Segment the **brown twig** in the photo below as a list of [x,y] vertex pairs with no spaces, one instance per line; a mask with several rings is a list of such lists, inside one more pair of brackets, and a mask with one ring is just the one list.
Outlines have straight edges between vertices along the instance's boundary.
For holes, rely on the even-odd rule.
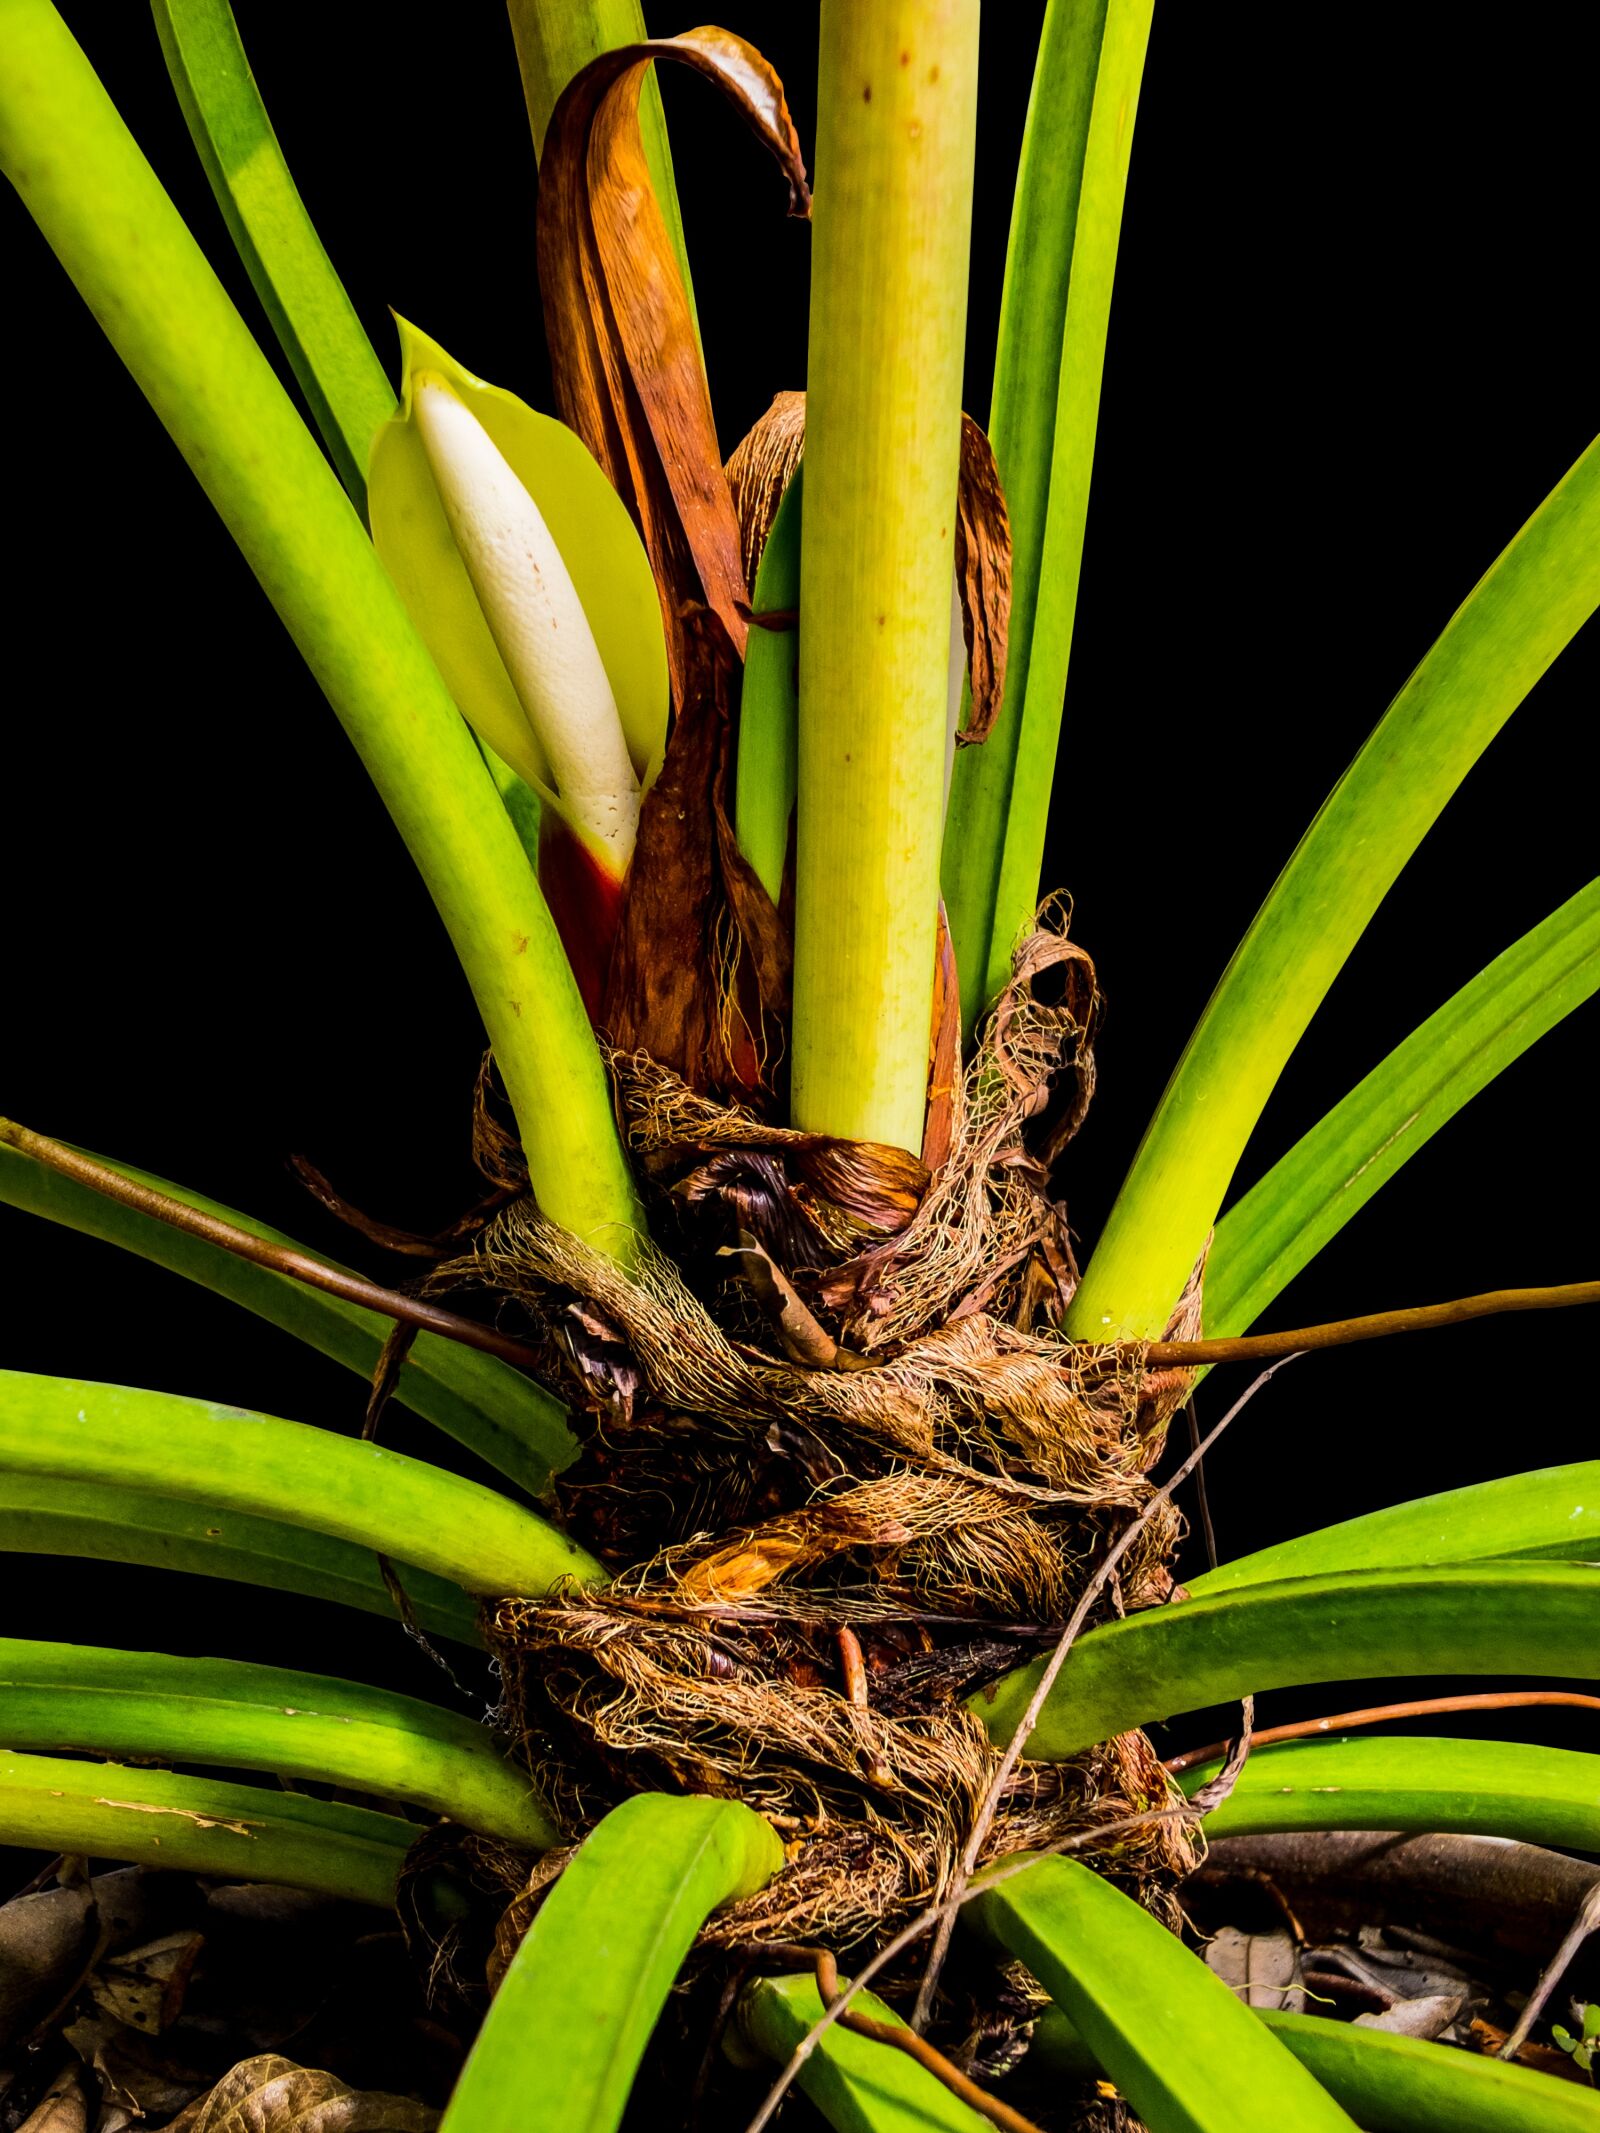
[[[1537,1690],[1514,1692],[1488,1692],[1413,1700],[1354,1710],[1259,1730],[1253,1735],[1255,1747],[1372,1725],[1391,1720],[1475,1710],[1495,1710],[1534,1706],[1573,1707],[1600,1711],[1600,1697],[1574,1692]],[[1224,1754],[1229,1743],[1218,1740],[1165,1761],[1164,1768],[1175,1777]]]
[[1261,1362],[1299,1352],[1336,1347],[1403,1333],[1427,1330],[1503,1313],[1548,1310],[1600,1303],[1600,1281],[1535,1288],[1505,1289],[1477,1294],[1434,1305],[1412,1307],[1267,1334],[1152,1342],[1144,1353],[1150,1367],[1197,1367],[1236,1362]]
[[[1035,2122],[989,2093],[922,2037],[904,2026],[881,2021],[841,2005],[839,2024],[855,2033],[906,2053],[970,2108],[1007,2133],[1042,2133]],[[818,1988],[825,2008],[843,2000],[834,1955],[825,1949],[816,1952],[815,1965]]]
[[[1133,1542],[1234,1419],[1290,1357],[1284,1357],[1261,1372],[1124,1529],[1090,1579],[1059,1638],[985,1793],[964,1847],[951,1893],[956,1899],[972,1876],[1006,1789],[1045,1703],[1092,1608]],[[911,2020],[916,2029],[926,2020],[954,1926],[955,1910],[951,1908],[938,1930]]]
[[8,1119],[0,1118],[0,1142],[115,1202],[211,1244],[243,1260],[379,1314],[482,1351],[537,1375],[542,1359],[525,1344],[467,1318],[334,1267],[291,1246],[276,1244],[129,1178],[108,1165]]
[[853,1707],[864,1710],[868,1704],[868,1688],[861,1644],[855,1631],[847,1624],[840,1624],[835,1632],[847,1697]]
[[1575,1919],[1550,1962],[1546,1966],[1516,2024],[1497,2055],[1503,2059],[1514,2059],[1524,2044],[1560,1978],[1584,1941],[1600,1929],[1600,1884],[1588,1892]]

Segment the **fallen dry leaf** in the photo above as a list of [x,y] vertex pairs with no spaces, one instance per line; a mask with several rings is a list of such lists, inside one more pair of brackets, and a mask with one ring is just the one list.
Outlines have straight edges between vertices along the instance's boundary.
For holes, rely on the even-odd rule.
[[239,2062],[204,2096],[192,2103],[172,2123],[173,2133],[263,2133],[432,2133],[440,2114],[409,2098],[353,2090],[326,2071],[302,2067],[278,2054],[267,2053]]

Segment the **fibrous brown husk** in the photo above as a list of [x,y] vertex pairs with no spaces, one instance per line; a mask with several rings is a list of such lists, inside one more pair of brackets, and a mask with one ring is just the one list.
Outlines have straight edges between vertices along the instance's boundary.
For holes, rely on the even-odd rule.
[[[948,1154],[934,1171],[905,1153],[782,1128],[706,1097],[648,1056],[613,1057],[619,1112],[657,1234],[626,1270],[545,1221],[526,1197],[504,1210],[448,1278],[468,1276],[522,1307],[586,1430],[587,1452],[561,1485],[572,1524],[622,1566],[610,1587],[499,1602],[485,1616],[514,1736],[572,1838],[627,1792],[653,1786],[742,1799],[770,1816],[790,1844],[790,1866],[764,1892],[714,1921],[710,1938],[859,1941],[944,1892],[1000,1757],[966,1698],[1055,1637],[1108,1541],[1150,1498],[1147,1471],[1180,1384],[1147,1398],[1138,1355],[1074,1346],[1057,1329],[1076,1278],[1064,1210],[1050,1195],[1050,1164],[1081,1118],[1093,1084],[1094,974],[1055,904],[1027,943],[952,1103]],[[1169,1805],[1168,1778],[1137,1733],[1064,1765],[1021,1762],[998,1808],[989,1855],[1055,1842],[1094,1822]],[[1108,1612],[1165,1601],[1177,1514],[1165,1511],[1140,1534],[1107,1598]],[[1115,1871],[1134,1887],[1159,1893],[1191,1861],[1189,1839],[1169,1820],[1118,1844]]]

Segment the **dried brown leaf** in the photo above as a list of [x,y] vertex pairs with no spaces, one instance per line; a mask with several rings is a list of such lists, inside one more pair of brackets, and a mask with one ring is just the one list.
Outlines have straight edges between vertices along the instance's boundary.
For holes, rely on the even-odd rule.
[[746,582],[753,589],[760,559],[787,486],[803,456],[807,399],[804,391],[781,391],[737,446],[727,462],[726,473],[738,521]]
[[88,1981],[94,2002],[111,2018],[145,2034],[157,2035],[178,2018],[193,1969],[205,1941],[194,1931],[177,1931],[102,1961]]
[[955,539],[955,560],[970,678],[971,706],[967,722],[957,735],[958,745],[980,744],[992,730],[1003,700],[1011,596],[1012,560],[1009,521],[996,463],[986,434],[970,416],[963,414]]
[[718,1256],[732,1260],[754,1295],[772,1318],[785,1351],[790,1359],[809,1368],[835,1370],[872,1368],[869,1360],[841,1346],[806,1306],[783,1271],[751,1235],[743,1234],[737,1247],[723,1247]]
[[18,2133],[87,2133],[88,2109],[80,2068],[74,2061],[59,2072],[35,2107],[21,2125]]
[[409,2098],[353,2090],[328,2072],[300,2066],[278,2054],[266,2053],[244,2060],[230,2070],[207,2095],[190,2105],[172,2125],[183,2133],[431,2133],[438,2122],[438,2112]]

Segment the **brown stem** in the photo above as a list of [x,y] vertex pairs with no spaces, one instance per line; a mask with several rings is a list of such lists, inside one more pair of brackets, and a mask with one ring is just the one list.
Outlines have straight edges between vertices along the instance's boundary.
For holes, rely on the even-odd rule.
[[108,1165],[8,1119],[0,1118],[0,1142],[118,1203],[196,1237],[249,1262],[385,1316],[490,1354],[536,1375],[541,1361],[530,1347],[467,1318],[331,1266],[290,1246],[275,1244],[129,1178]]
[[1428,1306],[1411,1307],[1268,1334],[1153,1342],[1146,1349],[1146,1362],[1153,1367],[1197,1367],[1244,1361],[1261,1362],[1299,1352],[1346,1345],[1402,1333],[1422,1331],[1501,1313],[1546,1310],[1600,1303],[1600,1280],[1547,1287],[1496,1290]]
[[[905,2052],[969,2107],[1008,2133],[1042,2133],[1038,2125],[1008,2104],[989,2094],[927,2041],[912,2030],[872,2018],[849,2006],[838,2014],[840,2024],[851,2031]],[[818,1987],[824,2006],[832,2008],[841,1997],[835,1958],[829,1950],[817,1950],[815,1965]]]
[[[1252,1737],[1256,1747],[1376,1724],[1390,1720],[1472,1710],[1494,1710],[1535,1706],[1558,1706],[1600,1710],[1600,1697],[1574,1692],[1537,1690],[1517,1692],[1486,1692],[1407,1701],[1359,1709],[1256,1731]],[[1218,1740],[1165,1761],[1164,1768],[1174,1777],[1223,1755],[1230,1743]]]

